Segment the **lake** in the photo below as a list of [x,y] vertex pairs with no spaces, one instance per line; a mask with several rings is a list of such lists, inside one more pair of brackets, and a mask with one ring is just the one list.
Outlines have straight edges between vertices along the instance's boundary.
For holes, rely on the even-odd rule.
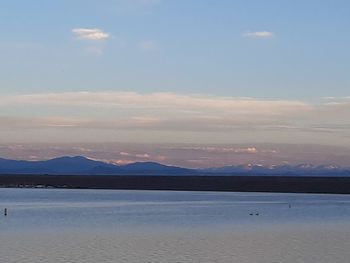
[[[59,189],[16,189],[2,188],[0,194],[0,262],[71,262],[200,262],[279,263],[316,262],[348,262],[350,255],[350,195],[283,194],[273,193],[246,193],[151,191],[87,190]],[[3,215],[3,208],[8,208],[8,216]]]

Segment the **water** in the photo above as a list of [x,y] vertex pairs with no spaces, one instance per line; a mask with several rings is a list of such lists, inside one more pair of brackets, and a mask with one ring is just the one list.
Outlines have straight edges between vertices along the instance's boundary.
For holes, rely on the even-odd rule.
[[347,262],[350,257],[350,195],[325,195],[250,193],[184,192],[158,191],[75,190],[61,189],[0,189],[0,209],[8,207],[8,216],[0,215],[0,262],[78,262],[234,262],[275,262],[295,263],[300,262]]

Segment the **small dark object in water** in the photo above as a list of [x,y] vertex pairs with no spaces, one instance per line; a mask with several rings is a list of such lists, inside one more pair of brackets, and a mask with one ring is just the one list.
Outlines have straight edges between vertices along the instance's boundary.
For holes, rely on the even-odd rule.
[[259,216],[259,213],[254,214],[257,216]]
[[251,216],[253,216],[253,213],[248,214]]
[[289,208],[291,208],[291,204],[289,204]]
[[7,216],[7,208],[5,208],[4,211],[4,216]]

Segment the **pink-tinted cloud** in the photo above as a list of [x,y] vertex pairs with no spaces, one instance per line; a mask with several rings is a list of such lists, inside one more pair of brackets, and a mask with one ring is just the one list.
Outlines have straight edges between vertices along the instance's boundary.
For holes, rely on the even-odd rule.
[[[350,145],[350,122],[348,117],[350,110],[350,101],[347,97],[341,98],[328,98],[316,103],[292,100],[227,97],[223,97],[203,95],[185,95],[167,92],[147,93],[112,91],[91,92],[87,91],[71,92],[31,94],[4,95],[0,97],[0,133],[0,137],[5,141],[37,142],[44,139],[48,142],[80,141],[91,142],[113,141],[118,137],[118,141],[152,143],[179,143],[183,142],[196,143],[260,143],[264,142],[277,143],[288,143],[292,137],[295,143],[313,143],[317,144],[325,142],[334,145]],[[35,136],[39,132],[45,133],[47,136]],[[23,115],[23,106],[27,111]],[[3,114],[11,111],[11,115]],[[242,153],[248,150],[241,149]]]

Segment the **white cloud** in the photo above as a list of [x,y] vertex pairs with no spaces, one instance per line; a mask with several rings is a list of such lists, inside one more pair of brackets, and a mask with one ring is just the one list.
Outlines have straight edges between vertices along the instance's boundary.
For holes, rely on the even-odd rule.
[[243,34],[243,37],[248,38],[270,38],[274,36],[275,35],[271,32],[267,31],[258,31],[254,32],[247,32]]
[[75,28],[73,29],[72,30],[73,34],[79,39],[91,40],[95,41],[99,41],[108,39],[110,36],[108,33],[104,32],[100,29],[96,28]]

